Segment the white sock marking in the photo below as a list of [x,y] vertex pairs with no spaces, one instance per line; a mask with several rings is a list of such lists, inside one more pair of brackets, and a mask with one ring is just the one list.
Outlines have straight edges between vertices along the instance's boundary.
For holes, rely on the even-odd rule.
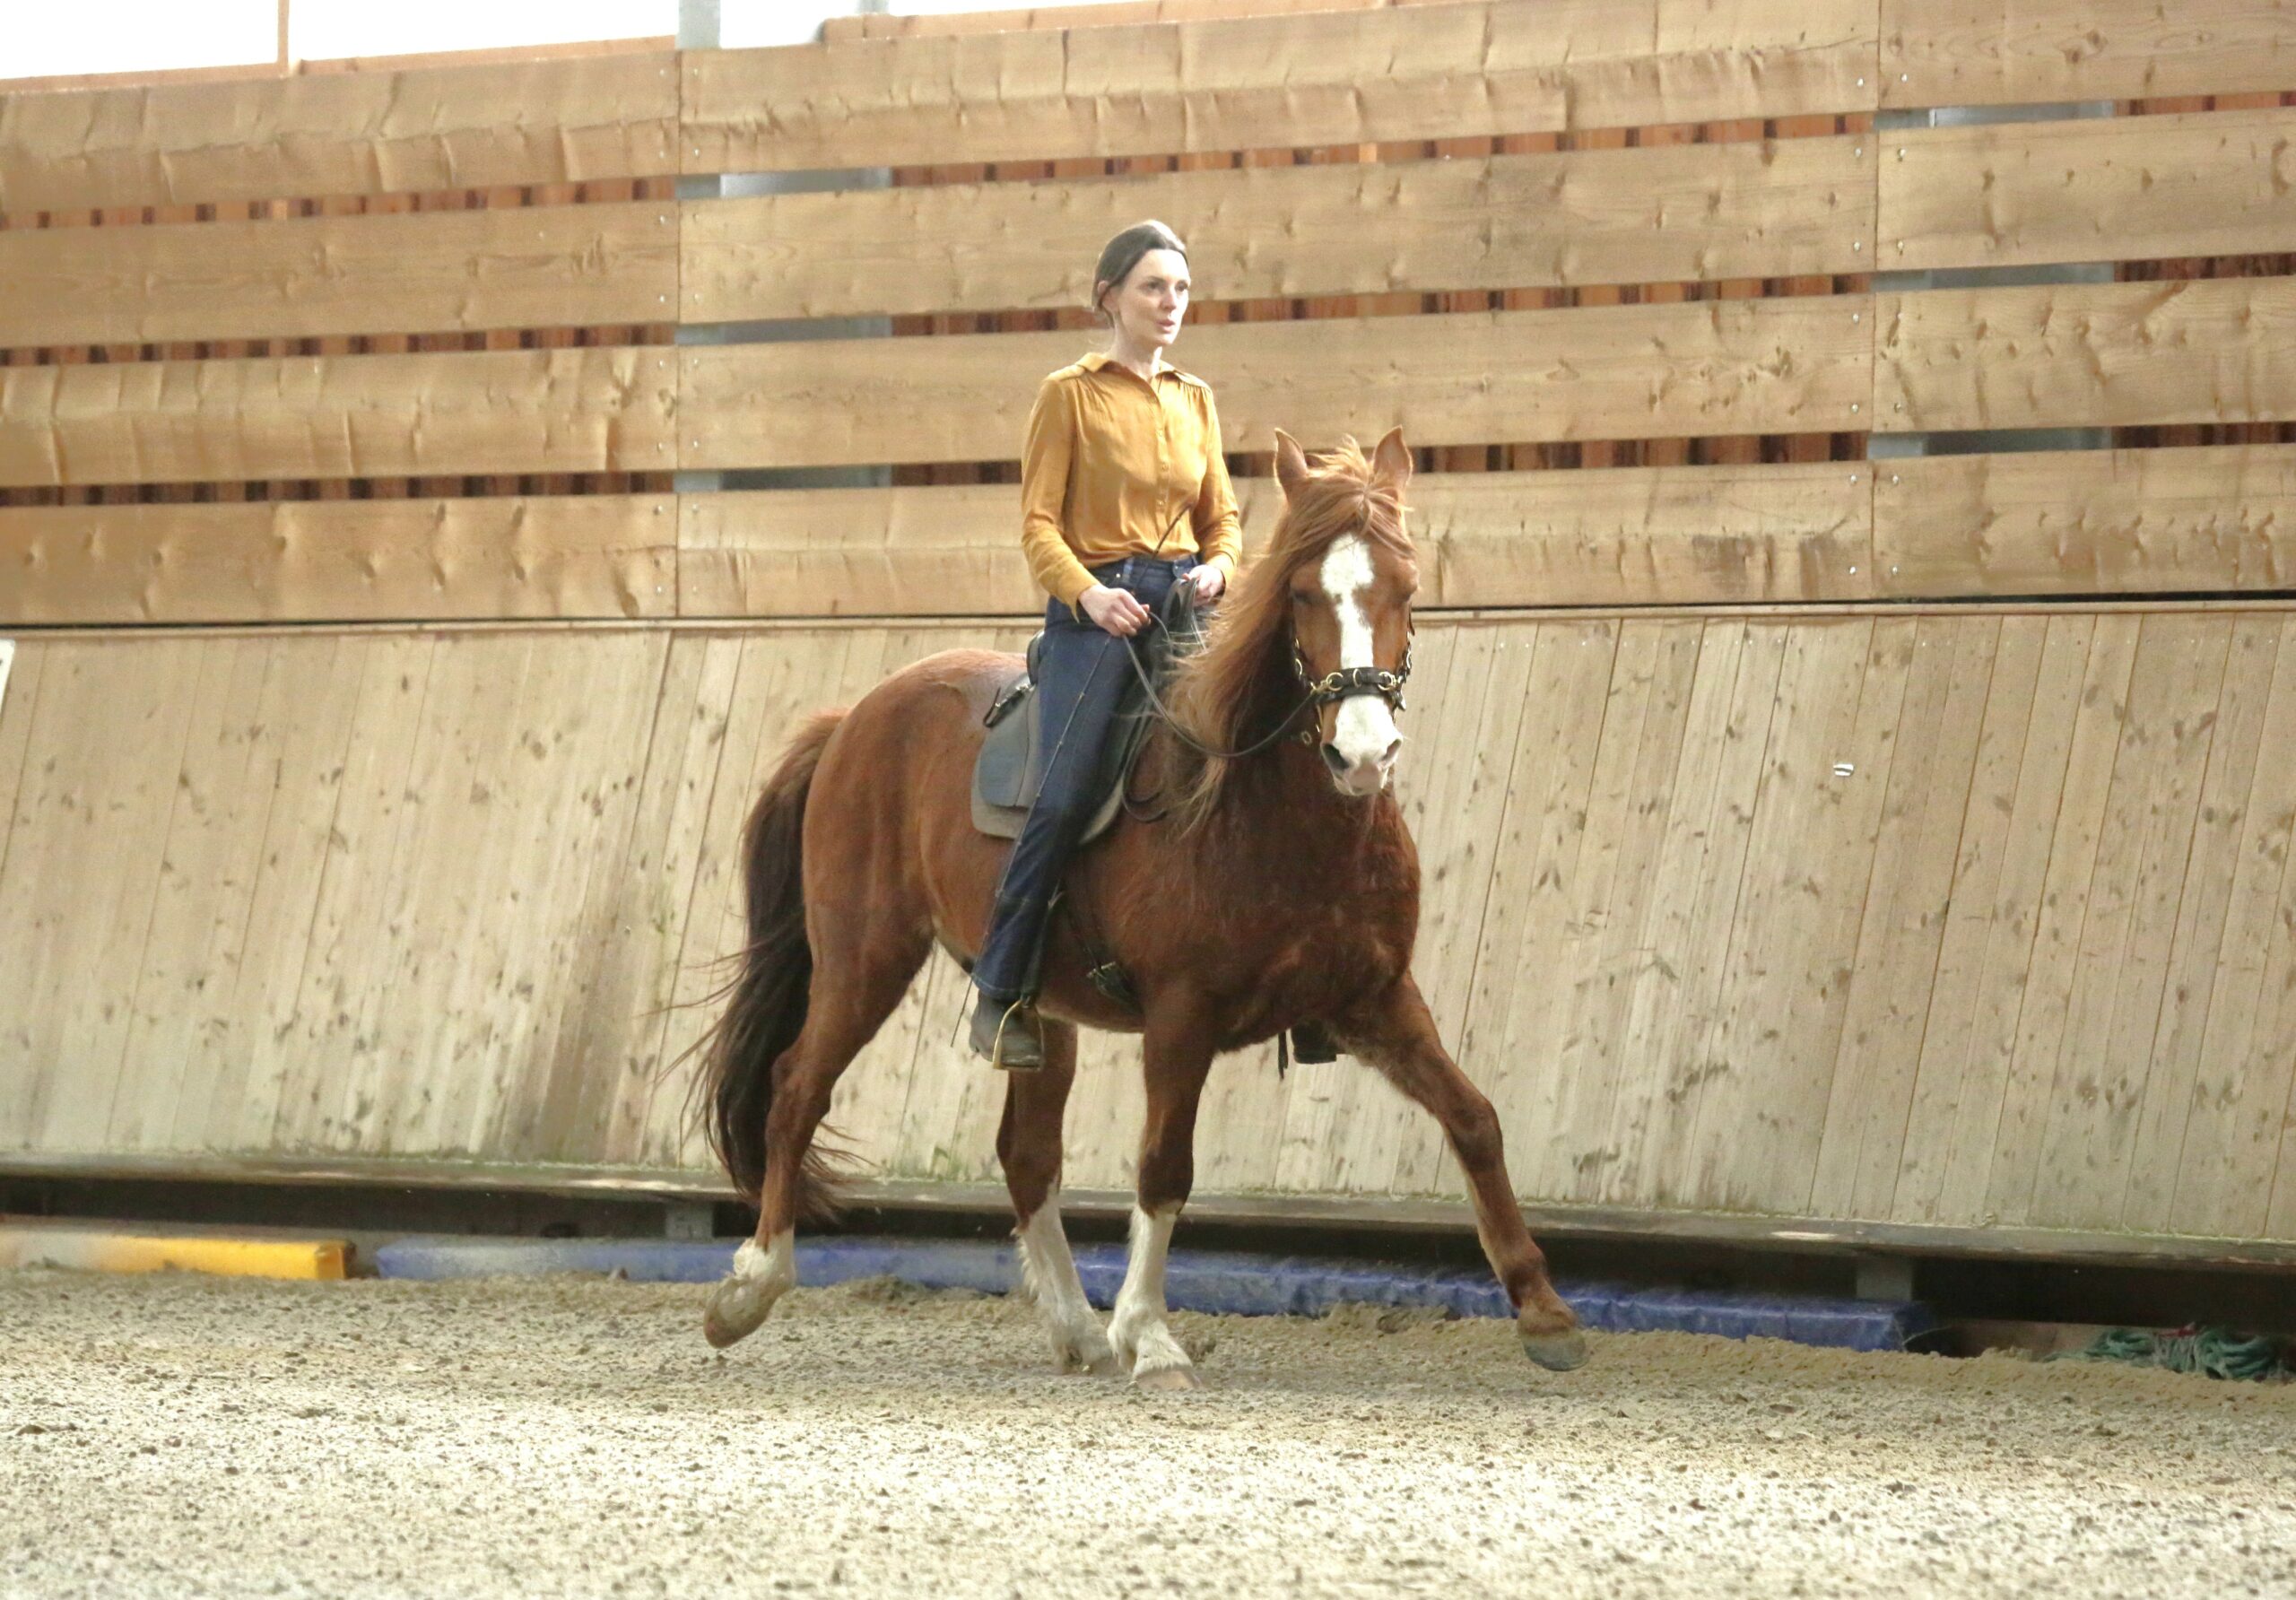
[[731,1274],[736,1278],[759,1280],[775,1298],[796,1285],[794,1230],[786,1230],[774,1238],[769,1248],[761,1248],[753,1239],[746,1240],[736,1249]]
[[1110,1354],[1107,1338],[1084,1292],[1063,1227],[1057,1189],[1048,1195],[1021,1232],[1018,1241],[1025,1283],[1042,1311],[1057,1361],[1088,1369]]
[[1179,1211],[1177,1205],[1153,1215],[1135,1206],[1132,1216],[1129,1256],[1126,1280],[1119,1292],[1109,1333],[1118,1354],[1131,1365],[1134,1375],[1171,1369],[1192,1369],[1192,1363],[1166,1325],[1165,1269],[1170,1240]]
[[[1375,578],[1369,543],[1359,535],[1350,534],[1334,542],[1320,570],[1324,588],[1334,603],[1341,631],[1340,666],[1344,669],[1376,665],[1375,635],[1361,597]],[[1389,708],[1383,697],[1354,694],[1341,702],[1335,716],[1333,745],[1350,767],[1383,763],[1399,736]]]

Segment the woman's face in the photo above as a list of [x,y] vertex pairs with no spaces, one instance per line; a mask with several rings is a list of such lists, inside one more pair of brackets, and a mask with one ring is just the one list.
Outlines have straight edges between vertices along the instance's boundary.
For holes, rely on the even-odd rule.
[[1102,301],[1115,319],[1116,329],[1122,339],[1139,349],[1166,349],[1176,341],[1188,302],[1190,289],[1187,259],[1178,251],[1155,248],[1144,254],[1121,284],[1106,291]]

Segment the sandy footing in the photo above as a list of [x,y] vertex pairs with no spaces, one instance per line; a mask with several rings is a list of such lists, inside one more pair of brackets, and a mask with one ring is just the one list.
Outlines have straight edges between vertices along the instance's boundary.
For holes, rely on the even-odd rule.
[[1348,1312],[1324,1321],[1177,1317],[1211,1387],[1181,1396],[1055,1373],[1025,1305],[866,1285],[792,1294],[757,1336],[720,1357],[700,1338],[700,1289],[568,1279],[454,1283],[275,1284],[167,1275],[131,1280],[30,1270],[0,1274],[0,1595],[971,1595],[2166,1596],[2296,1595],[2296,1392],[2112,1369],[1836,1352],[1673,1335],[1600,1337],[1586,1370],[1558,1377],[1528,1367],[1506,1325]]

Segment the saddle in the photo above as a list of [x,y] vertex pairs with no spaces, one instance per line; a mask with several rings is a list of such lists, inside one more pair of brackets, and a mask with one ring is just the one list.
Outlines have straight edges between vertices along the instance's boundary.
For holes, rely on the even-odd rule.
[[[1015,839],[1041,786],[1048,754],[1035,686],[1044,635],[1040,632],[1028,643],[1024,668],[1000,683],[984,718],[988,731],[974,766],[971,797],[974,825],[989,837]],[[1126,682],[1091,787],[1096,798],[1079,843],[1091,841],[1108,830],[1122,808],[1126,778],[1153,718],[1139,675],[1126,663]],[[1200,648],[1203,639],[1190,585],[1176,583],[1157,611],[1157,622],[1130,640],[1133,652],[1161,695],[1178,661]]]

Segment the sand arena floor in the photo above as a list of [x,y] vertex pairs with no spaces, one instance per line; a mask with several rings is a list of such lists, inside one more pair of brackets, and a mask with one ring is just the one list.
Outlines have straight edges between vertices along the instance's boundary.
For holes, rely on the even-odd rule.
[[2199,1596],[2296,1594],[2296,1390],[2015,1361],[1864,1356],[1677,1335],[1604,1337],[1580,1373],[1544,1375],[1522,1361],[1509,1326],[1345,1313],[1326,1321],[1178,1317],[1213,1387],[1177,1396],[1052,1373],[1025,1306],[867,1285],[792,1294],[758,1336],[720,1358],[699,1336],[701,1290],[562,1278],[454,1284],[271,1284],[179,1277],[104,1278],[39,1270],[0,1274],[0,1595],[878,1595]]

